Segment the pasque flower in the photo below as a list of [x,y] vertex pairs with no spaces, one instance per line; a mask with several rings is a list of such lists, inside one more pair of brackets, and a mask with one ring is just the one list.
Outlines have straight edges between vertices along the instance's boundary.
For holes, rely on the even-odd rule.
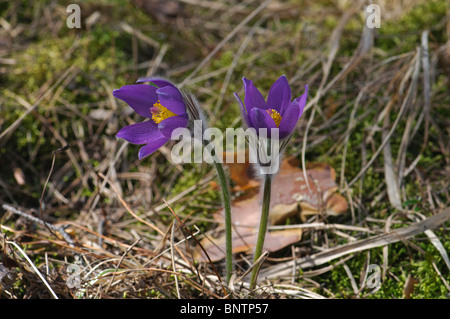
[[271,137],[271,128],[278,128],[279,138],[283,139],[290,136],[303,112],[306,103],[308,86],[306,84],[304,94],[291,101],[291,89],[285,76],[283,74],[278,80],[273,83],[270,90],[266,101],[263,96],[250,79],[243,78],[245,94],[244,104],[236,92],[235,94],[240,104],[242,115],[247,126],[258,130],[263,128],[267,128],[267,137]]
[[146,82],[150,82],[156,85],[142,84],[125,85],[118,89],[113,91],[113,96],[124,101],[140,115],[149,120],[124,127],[115,135],[119,138],[122,138],[133,144],[147,144],[139,149],[139,158],[141,159],[151,154],[170,140],[172,132],[177,128],[187,127],[189,120],[186,104],[186,100],[180,90],[173,84],[165,79],[157,78],[147,78],[138,80],[138,83]]
[[[118,89],[113,91],[113,96],[126,102],[137,113],[148,120],[124,127],[118,132],[116,136],[124,139],[133,144],[146,144],[139,151],[139,158],[141,159],[151,154],[162,146],[171,139],[173,130],[180,128],[187,128],[193,133],[193,122],[197,121],[201,122],[201,130],[205,128],[205,119],[199,106],[198,103],[192,94],[186,91],[180,91],[174,84],[164,79],[151,77],[138,80],[137,83],[150,82],[155,85],[142,84],[126,85]],[[216,168],[222,192],[225,211],[226,255],[227,284],[231,278],[233,269],[232,256],[232,234],[231,211],[229,187],[225,173],[220,161],[215,160],[214,164]]]
[[[255,128],[254,136],[262,137],[258,143],[251,143],[250,148],[253,153],[262,154],[268,154],[261,151],[261,146],[263,151],[270,149],[269,164],[269,170],[266,169],[266,161],[262,162],[260,158],[258,164],[264,176],[263,198],[261,212],[261,218],[259,226],[258,235],[254,255],[254,265],[258,262],[262,253],[267,227],[270,208],[271,190],[272,177],[277,172],[279,163],[279,153],[284,147],[288,141],[299,119],[303,113],[307,97],[308,85],[305,86],[305,92],[300,96],[292,100],[291,88],[285,76],[283,75],[275,81],[271,87],[266,101],[260,92],[255,86],[251,80],[243,78],[245,94],[244,104],[236,93],[235,94],[240,104],[242,116],[246,125],[250,128]],[[255,265],[253,269],[250,284],[250,288],[255,289],[259,266]],[[279,141],[272,136],[272,129],[278,129],[278,137],[281,141],[281,149],[278,149],[278,142],[274,150],[273,143]],[[266,129],[266,136],[260,129]]]

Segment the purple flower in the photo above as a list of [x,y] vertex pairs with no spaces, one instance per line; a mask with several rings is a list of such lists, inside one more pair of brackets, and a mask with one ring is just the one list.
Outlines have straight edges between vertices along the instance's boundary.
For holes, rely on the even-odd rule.
[[243,78],[245,94],[244,104],[236,93],[235,94],[240,104],[242,115],[248,127],[256,128],[257,133],[260,128],[267,128],[267,136],[270,137],[271,128],[279,128],[279,138],[283,139],[290,136],[303,112],[306,103],[308,86],[306,84],[304,94],[297,98],[291,101],[291,89],[286,78],[283,74],[277,81],[273,83],[268,95],[267,102],[251,80]]
[[145,84],[126,85],[118,89],[113,91],[113,96],[126,102],[135,112],[149,120],[124,127],[117,133],[116,137],[124,139],[133,144],[147,144],[139,149],[139,160],[151,154],[170,140],[172,132],[177,128],[183,128],[187,126],[189,117],[187,113],[185,100],[181,92],[169,81],[159,78],[146,78],[137,81],[138,83],[145,82],[151,82],[157,86]]

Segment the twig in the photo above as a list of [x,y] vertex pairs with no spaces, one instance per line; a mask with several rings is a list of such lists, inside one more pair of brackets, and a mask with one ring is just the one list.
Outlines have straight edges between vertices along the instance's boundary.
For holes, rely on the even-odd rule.
[[2,207],[4,209],[11,212],[23,217],[33,222],[44,226],[51,230],[58,232],[70,246],[75,247],[74,242],[70,236],[65,230],[64,227],[59,227],[48,223],[38,218],[28,214],[13,207],[7,204],[3,204]]

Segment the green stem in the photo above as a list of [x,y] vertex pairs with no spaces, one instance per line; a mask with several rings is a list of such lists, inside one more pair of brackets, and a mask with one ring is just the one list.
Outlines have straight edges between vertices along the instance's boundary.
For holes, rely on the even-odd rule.
[[231,213],[230,196],[227,179],[223,168],[222,164],[216,160],[214,162],[215,166],[218,176],[218,178],[222,191],[224,207],[225,222],[226,244],[226,283],[228,284],[230,280],[233,271],[232,240],[232,230]]
[[[263,199],[261,215],[260,223],[257,241],[255,249],[254,260],[254,265],[262,254],[262,251],[265,239],[266,232],[267,228],[270,205],[271,189],[272,175],[268,174],[266,176],[265,174]],[[256,281],[259,268],[259,265],[255,265],[252,271],[250,287],[252,289],[254,289],[256,285]]]
[[[230,196],[229,186],[227,178],[221,161],[216,153],[216,149],[212,149],[210,154],[213,156],[213,160],[216,170],[218,177],[219,184],[222,191],[222,199],[224,206],[225,231],[226,239],[226,284],[228,285],[230,281],[233,271],[233,264],[232,241],[232,226]],[[203,147],[205,147],[209,144],[204,140],[202,140]]]

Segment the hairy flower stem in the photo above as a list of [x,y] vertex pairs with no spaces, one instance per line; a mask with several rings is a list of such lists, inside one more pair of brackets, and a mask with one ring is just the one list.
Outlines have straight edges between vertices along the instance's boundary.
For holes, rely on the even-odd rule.
[[228,285],[233,271],[232,240],[232,228],[231,213],[230,196],[227,179],[223,168],[222,164],[215,161],[215,164],[217,172],[220,185],[222,191],[224,206],[225,225],[226,239],[226,282]]
[[211,154],[214,158],[214,163],[218,177],[219,182],[222,192],[222,198],[224,206],[225,229],[226,239],[226,284],[228,285],[232,275],[233,270],[232,237],[232,226],[231,213],[230,194],[228,185],[228,181],[221,161],[219,161],[217,155],[213,149]]
[[[266,176],[265,174],[264,185],[263,200],[262,207],[260,223],[257,241],[256,244],[254,256],[254,265],[262,254],[262,251],[265,239],[266,232],[267,228],[270,205],[272,175],[268,174]],[[256,282],[259,269],[259,265],[255,265],[254,269],[252,271],[250,287],[252,289],[254,289],[256,285]]]

